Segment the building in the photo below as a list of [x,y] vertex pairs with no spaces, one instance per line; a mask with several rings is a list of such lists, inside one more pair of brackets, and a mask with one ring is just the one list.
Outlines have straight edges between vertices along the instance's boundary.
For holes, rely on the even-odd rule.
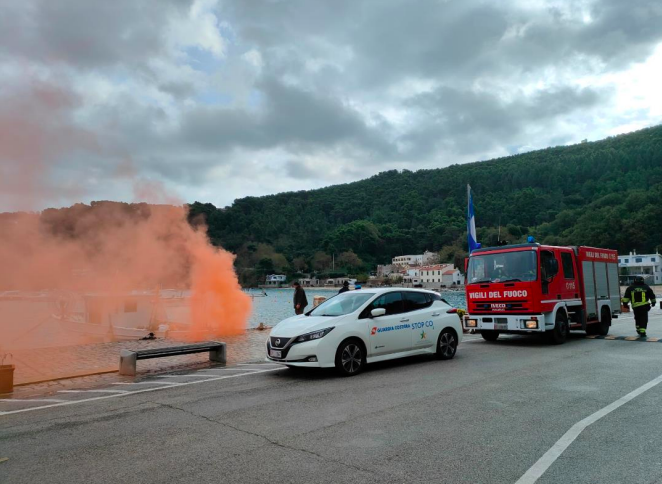
[[303,279],[299,279],[299,282],[302,287],[316,287],[320,285],[320,280],[316,278],[301,278]]
[[637,254],[635,250],[627,255],[619,255],[620,279],[621,284],[628,286],[636,275],[642,275],[648,284],[662,284],[662,257],[659,253],[651,254]]
[[442,272],[442,284],[447,287],[460,285],[464,285],[464,277],[460,271],[456,267],[451,269],[447,269]]
[[421,282],[425,285],[440,285],[444,282],[443,277],[443,273],[447,270],[454,269],[453,264],[438,264],[434,265],[420,266],[419,271]]
[[286,283],[286,276],[284,275],[279,275],[273,274],[271,275],[267,275],[266,278],[266,286],[275,287],[279,287],[284,284]]
[[433,252],[425,251],[424,254],[414,255],[406,255],[394,257],[392,260],[392,265],[401,266],[418,266],[422,265],[429,264],[436,262],[438,258],[438,254]]
[[390,274],[396,271],[398,268],[397,266],[390,264],[386,265],[378,265],[377,268],[376,276],[379,278],[387,277]]

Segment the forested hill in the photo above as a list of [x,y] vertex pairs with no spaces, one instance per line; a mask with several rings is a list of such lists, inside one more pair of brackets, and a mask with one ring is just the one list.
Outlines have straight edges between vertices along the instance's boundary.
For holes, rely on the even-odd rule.
[[520,240],[528,234],[536,236],[539,241],[562,244],[584,244],[628,250],[651,251],[662,243],[662,125],[628,134],[571,146],[550,148],[514,156],[432,170],[384,172],[362,181],[315,190],[239,199],[230,207],[219,209],[210,204],[195,203],[191,205],[191,220],[206,219],[212,241],[232,251],[243,253],[255,251],[258,245],[269,258],[281,253],[281,266],[297,258],[300,270],[308,267],[315,252],[323,251],[327,254],[354,251],[366,264],[387,261],[394,255],[444,249],[450,258],[465,245],[466,184],[472,185],[479,241],[493,244],[499,222],[502,227],[501,238]]

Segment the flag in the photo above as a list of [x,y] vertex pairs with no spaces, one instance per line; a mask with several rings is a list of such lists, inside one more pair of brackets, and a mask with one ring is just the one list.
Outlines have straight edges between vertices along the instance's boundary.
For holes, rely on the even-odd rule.
[[475,223],[475,216],[474,212],[472,196],[471,192],[471,188],[468,184],[467,187],[468,201],[467,222],[468,242],[469,254],[471,254],[475,250],[481,247],[481,244],[477,242],[476,230]]

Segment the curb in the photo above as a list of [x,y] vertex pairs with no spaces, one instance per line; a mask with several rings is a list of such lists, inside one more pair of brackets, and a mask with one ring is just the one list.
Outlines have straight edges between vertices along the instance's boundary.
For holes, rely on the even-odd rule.
[[99,375],[113,373],[118,373],[118,369],[110,369],[92,372],[85,372],[64,376],[59,377],[40,380],[28,381],[14,384],[14,387],[24,386],[36,384],[44,383],[75,378],[82,377]]

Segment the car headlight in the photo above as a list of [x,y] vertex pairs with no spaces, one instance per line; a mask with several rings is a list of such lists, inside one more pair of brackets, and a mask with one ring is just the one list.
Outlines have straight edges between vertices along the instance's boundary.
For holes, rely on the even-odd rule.
[[316,340],[322,338],[332,330],[335,328],[333,327],[328,328],[309,333],[299,336],[295,339],[294,343],[299,343]]
[[477,320],[475,319],[467,319],[466,322],[466,327],[477,327]]

